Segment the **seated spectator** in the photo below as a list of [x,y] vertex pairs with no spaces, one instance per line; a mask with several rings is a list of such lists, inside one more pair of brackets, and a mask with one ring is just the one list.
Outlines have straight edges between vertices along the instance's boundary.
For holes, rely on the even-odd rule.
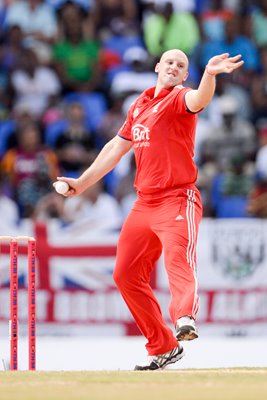
[[58,175],[58,165],[56,155],[50,150],[43,147],[41,143],[41,133],[37,126],[33,125],[26,125],[17,134],[17,147],[9,150],[4,156],[2,162],[2,169],[10,189],[13,198],[18,204],[20,211],[20,217],[25,218],[32,216],[37,201],[43,196],[53,190],[52,183]]
[[[82,26],[83,36],[86,40],[95,37],[95,33],[94,29],[93,20],[90,13],[88,12],[89,6],[87,1],[87,7],[79,0],[61,0],[57,7],[58,13],[58,27],[59,25],[58,33],[59,31],[57,41],[61,41],[65,39],[65,32],[66,26],[69,26],[74,21],[79,20]],[[88,0],[82,0],[84,3]]]
[[255,155],[256,147],[256,134],[254,126],[248,121],[238,115],[238,104],[234,97],[227,95],[222,95],[219,99],[218,103],[223,117],[220,125],[217,125],[216,129],[213,133],[213,136],[202,141],[201,152],[201,162],[204,163],[208,161],[213,161],[223,168],[228,164],[231,157],[239,151],[249,160],[253,160]]
[[22,30],[24,38],[24,44],[34,49],[41,61],[46,62],[50,61],[51,53],[50,45],[55,41],[57,30],[57,23],[54,11],[44,0],[30,0],[24,1],[16,0],[8,6],[5,24],[9,27],[15,25],[19,26]]
[[233,11],[227,7],[225,7],[225,0],[215,0],[210,2],[210,7],[203,12],[200,17],[200,22],[204,37],[207,40],[224,40],[225,36],[225,24],[227,20],[231,19],[234,15]]
[[197,165],[200,166],[204,160],[203,158],[203,154],[205,154],[205,149],[203,149],[203,144],[205,147],[206,141],[208,141],[216,135],[216,130],[218,125],[215,125],[213,121],[211,119],[203,117],[201,113],[198,119],[198,123],[196,128],[195,143],[194,159]]
[[62,98],[59,93],[58,95],[53,95],[49,97],[49,102],[46,109],[43,114],[41,123],[42,122],[45,128],[51,124],[52,124],[58,121],[62,121],[64,118],[64,107]]
[[174,48],[178,48],[183,51],[189,56],[200,40],[200,36],[198,24],[193,14],[186,12],[174,12],[173,5],[171,2],[163,2],[165,3],[156,5],[156,12],[145,19],[143,26],[145,43],[149,53],[156,57],[160,56],[164,51]]
[[116,229],[120,228],[122,220],[121,219],[121,214],[119,206],[116,200],[110,195],[103,191],[103,182],[99,181],[87,190],[79,197],[67,198],[64,204],[64,215],[67,223],[88,227],[95,230],[102,229]]
[[84,109],[80,103],[72,103],[68,106],[67,117],[68,124],[66,130],[60,134],[55,142],[55,146],[54,147],[58,157],[61,173],[69,176],[73,176],[81,171],[86,165],[90,164],[95,157],[96,153],[95,146],[95,138],[89,131],[85,123]]
[[257,49],[255,45],[251,39],[247,37],[240,34],[240,26],[241,22],[239,17],[236,14],[234,18],[228,19],[225,23],[225,38],[222,40],[208,40],[205,42],[200,44],[196,50],[194,55],[194,59],[198,60],[200,68],[204,70],[207,63],[210,58],[217,54],[228,53],[233,56],[237,54],[242,54],[242,60],[244,60],[244,65],[242,69],[248,73],[255,72],[259,67],[259,54]]
[[29,49],[25,49],[20,59],[17,67],[11,75],[11,85],[15,95],[14,106],[16,108],[22,105],[25,110],[28,109],[29,113],[36,117],[40,117],[45,110],[49,102],[49,97],[59,93],[61,89],[61,84],[56,74],[51,68],[44,66],[40,66],[37,58],[34,52]]
[[139,34],[139,22],[137,16],[137,8],[135,0],[97,0],[92,10],[94,23],[97,37],[102,41],[103,40],[110,36],[116,35],[118,34],[123,36],[128,35],[135,35]]
[[135,93],[140,93],[147,89],[147,87],[155,86],[156,82],[156,76],[155,72],[149,71],[149,59],[148,54],[144,48],[138,47],[130,47],[125,53],[123,58],[125,63],[129,68],[129,70],[122,71],[117,73],[112,80],[110,90],[111,94],[116,96],[124,94],[125,95]]
[[5,152],[11,148],[15,148],[17,143],[16,140],[16,132],[20,131],[25,126],[34,124],[37,121],[33,117],[29,111],[27,105],[25,109],[21,103],[19,106],[15,107],[12,111],[8,116],[9,118],[0,125],[0,135],[1,139],[0,144],[0,157],[1,159]]
[[65,39],[56,43],[53,48],[53,52],[55,67],[59,77],[63,85],[63,89],[65,93],[72,92],[87,92],[95,90],[99,87],[101,80],[101,72],[99,59],[100,57],[100,46],[98,42],[92,39],[85,39],[83,33],[82,26],[82,22],[80,18],[76,16],[71,22],[65,24]]

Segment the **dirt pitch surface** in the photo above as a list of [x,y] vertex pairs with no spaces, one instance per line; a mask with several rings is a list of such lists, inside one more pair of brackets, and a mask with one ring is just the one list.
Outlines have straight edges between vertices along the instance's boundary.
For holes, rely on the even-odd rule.
[[37,400],[41,399],[50,400],[67,400],[71,399],[84,400],[100,400],[104,399],[115,400],[152,400],[177,399],[182,398],[186,400],[244,400],[267,399],[267,368],[252,368],[236,369],[227,369],[178,370],[170,370],[151,372],[119,371],[54,372],[34,372],[22,371],[12,372],[8,371],[0,372],[0,400]]

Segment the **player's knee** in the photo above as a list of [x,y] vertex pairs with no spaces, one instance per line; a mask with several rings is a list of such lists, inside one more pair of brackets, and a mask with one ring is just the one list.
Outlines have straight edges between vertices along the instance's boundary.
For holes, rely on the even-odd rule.
[[119,289],[121,289],[134,286],[137,284],[138,280],[137,274],[132,272],[132,270],[127,268],[122,267],[118,265],[117,265],[113,273],[113,279],[116,285]]

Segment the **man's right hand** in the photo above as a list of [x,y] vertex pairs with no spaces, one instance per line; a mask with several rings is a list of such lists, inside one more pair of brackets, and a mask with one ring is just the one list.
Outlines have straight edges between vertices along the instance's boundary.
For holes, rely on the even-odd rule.
[[[69,189],[65,194],[64,192],[63,196],[68,197],[72,197],[80,195],[80,194],[87,188],[83,187],[82,183],[79,179],[79,178],[77,179],[65,177],[57,177],[57,181],[65,182],[69,185]],[[54,188],[56,184],[56,182],[55,181],[53,184]]]

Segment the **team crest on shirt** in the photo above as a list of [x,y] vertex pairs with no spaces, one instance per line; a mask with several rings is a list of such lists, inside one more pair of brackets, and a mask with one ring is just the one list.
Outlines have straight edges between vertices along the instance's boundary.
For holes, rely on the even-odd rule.
[[150,145],[150,129],[141,124],[137,124],[132,127],[132,136],[135,148],[145,147],[149,147]]
[[157,113],[158,111],[158,109],[163,100],[161,101],[153,107],[152,112],[153,113]]
[[139,108],[136,107],[133,113],[133,118],[136,118],[139,114],[140,110],[139,112]]

